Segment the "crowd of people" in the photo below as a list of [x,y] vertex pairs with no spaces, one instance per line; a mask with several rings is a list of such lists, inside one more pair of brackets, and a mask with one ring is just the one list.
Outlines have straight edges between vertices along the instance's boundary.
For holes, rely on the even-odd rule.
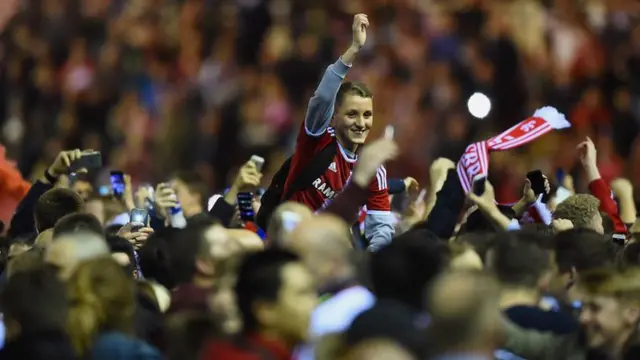
[[[154,2],[82,2],[83,29],[90,33],[114,6],[126,9],[107,33],[74,39],[63,55],[54,44],[77,24],[66,27],[55,14],[63,13],[65,1],[46,1],[43,29],[50,29],[50,44],[35,37],[29,16],[13,19],[9,89],[18,85],[28,73],[33,86],[20,89],[21,100],[7,105],[25,118],[6,120],[4,138],[7,155],[21,153],[17,168],[5,158],[0,168],[0,182],[9,199],[16,202],[0,243],[0,359],[436,360],[631,360],[640,358],[640,225],[634,196],[634,182],[611,164],[613,150],[602,133],[607,121],[595,110],[604,90],[588,84],[583,95],[585,106],[572,109],[539,99],[522,108],[505,106],[503,100],[486,138],[466,136],[466,122],[449,116],[453,125],[445,124],[447,136],[455,137],[442,156],[429,163],[428,185],[422,189],[414,177],[393,178],[384,166],[402,158],[413,135],[410,120],[382,121],[382,131],[376,115],[411,119],[411,109],[389,105],[407,72],[419,72],[410,25],[393,37],[407,46],[392,67],[396,78],[381,90],[375,76],[357,69],[385,67],[370,58],[372,41],[385,44],[384,31],[372,32],[384,14],[350,16],[349,42],[337,41],[341,54],[324,64],[324,71],[307,102],[304,87],[288,95],[269,77],[253,83],[250,71],[242,85],[224,75],[260,63],[278,64],[285,45],[277,19],[298,11],[274,0],[266,11],[264,1],[241,1],[238,18],[222,12],[220,24],[242,30],[237,35],[248,43],[231,57],[230,42],[217,38],[209,69],[197,61],[205,40],[189,20],[210,16],[206,2],[185,0],[179,25],[170,22],[171,12],[149,16]],[[241,133],[251,145],[227,158],[242,157],[243,164],[217,180],[230,186],[212,194],[211,181],[197,164],[211,160],[201,146],[208,146],[220,115],[192,112],[200,106],[167,109],[190,100],[193,90],[203,88],[204,109],[222,109],[240,91],[242,101],[235,105],[245,118]],[[562,139],[559,164],[577,164],[575,171],[536,164],[507,181],[519,184],[519,198],[506,202],[493,185],[497,168],[510,162],[492,161],[523,153],[524,146]],[[147,150],[195,123],[176,122],[173,117],[202,118],[194,127],[203,133],[191,143],[163,147],[157,160]],[[171,42],[156,31],[180,27],[180,73],[174,73],[157,43]],[[41,166],[28,159],[35,150],[21,144],[26,130],[35,144],[62,130],[68,151],[48,145]],[[438,27],[444,35],[432,39],[431,55],[436,58],[451,56],[456,40],[447,15]],[[120,69],[117,50],[107,45],[96,67],[88,59],[89,49],[107,38],[108,45],[125,39],[130,52],[127,67]],[[263,151],[295,125],[294,155],[265,160]],[[560,71],[555,85],[570,84],[601,73],[601,60],[579,61],[571,80]],[[506,69],[478,53],[473,81]],[[312,55],[319,45],[305,28],[296,47],[299,60]],[[112,93],[142,65],[153,75],[130,86],[138,91]],[[436,92],[430,106],[440,107],[440,114],[457,114],[460,103]],[[497,82],[482,91],[498,99],[509,93],[517,104],[518,92],[509,83]],[[304,102],[300,124],[283,119],[287,102]],[[456,10],[471,25],[481,1],[463,1]],[[19,2],[0,0],[0,30]],[[281,35],[268,38],[263,54],[253,32],[264,28]],[[293,83],[307,82],[304,61],[291,60],[286,67],[299,68]],[[630,133],[616,151],[632,150],[635,134],[630,126],[617,124]],[[633,100],[633,66],[611,76],[628,72],[627,109]],[[173,146],[198,150],[183,165]],[[527,60],[543,62],[545,55],[533,45],[528,45]],[[58,124],[34,128],[42,118],[60,112]],[[436,73],[450,74],[433,81],[446,89],[452,76],[445,66]],[[59,88],[52,79],[58,61],[65,59]],[[490,22],[485,30],[500,39],[502,25]],[[122,101],[109,121],[105,113],[114,99]],[[168,135],[160,141],[144,138],[153,130]],[[33,172],[33,183],[23,180],[19,170]],[[313,17],[294,25],[314,27]],[[141,48],[150,51],[149,58],[135,56]],[[250,26],[238,26],[233,18],[252,22]],[[628,5],[624,0],[610,6],[619,10]],[[106,186],[96,181],[100,174],[108,179]],[[261,23],[265,10],[272,25]],[[111,137],[101,136],[112,125]]]

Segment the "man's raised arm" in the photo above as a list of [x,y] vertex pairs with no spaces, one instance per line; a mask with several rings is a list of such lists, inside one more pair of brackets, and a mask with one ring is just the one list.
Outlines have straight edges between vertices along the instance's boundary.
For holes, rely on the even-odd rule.
[[308,135],[317,136],[322,135],[328,127],[335,108],[336,96],[341,84],[359,51],[365,43],[366,39],[366,30],[369,25],[368,18],[364,13],[355,15],[352,27],[353,37],[351,46],[348,49],[335,63],[328,66],[318,86],[309,102],[305,118],[305,129]]

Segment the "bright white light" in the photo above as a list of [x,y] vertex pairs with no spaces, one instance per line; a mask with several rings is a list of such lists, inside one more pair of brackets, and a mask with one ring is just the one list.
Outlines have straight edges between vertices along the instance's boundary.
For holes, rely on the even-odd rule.
[[486,95],[482,93],[476,92],[468,99],[467,105],[469,113],[476,118],[481,119],[485,118],[491,110],[491,101]]

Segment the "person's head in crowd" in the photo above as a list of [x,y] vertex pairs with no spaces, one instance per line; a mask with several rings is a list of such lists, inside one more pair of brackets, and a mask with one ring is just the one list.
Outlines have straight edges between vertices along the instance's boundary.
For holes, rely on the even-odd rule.
[[34,248],[10,259],[7,265],[6,269],[7,277],[11,278],[10,277],[14,275],[19,273],[37,270],[43,267],[44,252],[42,248]]
[[68,305],[65,285],[58,279],[55,274],[47,269],[42,268],[34,270],[16,273],[9,278],[0,296],[0,306],[2,310],[4,323],[6,327],[6,339],[10,342],[22,335],[33,335],[45,332],[64,332],[66,325]]
[[317,295],[311,275],[298,256],[289,251],[274,249],[270,249],[262,252],[251,253],[243,260],[239,268],[235,288],[237,305],[242,318],[243,327],[242,332],[246,335],[254,334],[260,336],[268,335],[271,339],[276,339],[282,344],[290,348],[303,341],[307,338],[311,312],[317,304]]
[[247,252],[260,251],[264,249],[264,242],[256,232],[244,229],[228,229],[227,231],[230,238],[235,243],[233,246],[243,252]]
[[[110,225],[116,220],[124,213],[127,212],[127,209],[123,202],[113,196],[103,197],[102,200],[104,214],[105,224]],[[117,224],[120,225],[124,225],[124,222]]]
[[105,232],[103,227],[99,220],[94,215],[79,212],[79,213],[68,214],[61,218],[55,225],[53,229],[53,237],[54,241],[61,236],[78,232],[87,232],[95,234],[99,236],[105,236]]
[[373,95],[370,89],[363,83],[347,81],[342,83],[337,93],[335,109],[332,120],[332,124],[335,129],[336,136],[338,140],[344,147],[350,151],[356,151],[359,146],[364,144],[368,136],[370,130],[373,124]]
[[79,355],[85,356],[100,332],[118,332],[130,335],[133,331],[133,319],[135,306],[134,285],[132,280],[110,256],[96,258],[80,264],[69,280],[67,285],[70,304],[67,326],[67,330],[74,346]]
[[77,193],[71,190],[62,188],[54,188],[42,194],[36,203],[34,210],[34,218],[37,231],[42,232],[48,229],[52,229],[58,221],[66,215],[82,211],[83,205],[83,200]]
[[555,219],[563,219],[571,221],[575,228],[580,228],[589,229],[601,234],[604,234],[603,219],[599,209],[600,201],[595,197],[589,194],[577,194],[569,197],[557,206],[553,215]]
[[105,217],[105,207],[102,197],[93,196],[85,200],[84,208],[84,212],[90,214],[94,215],[100,222],[100,223],[104,225],[106,220]]
[[33,236],[29,235],[30,236],[20,237],[12,240],[11,244],[8,249],[7,254],[7,261],[11,260],[19,255],[23,254],[34,246],[37,236]]
[[427,306],[430,311],[430,320],[427,335],[429,350],[437,354],[462,353],[493,358],[493,354],[496,349],[503,341],[503,330],[502,318],[499,306],[500,290],[494,279],[485,273],[476,271],[454,271],[442,274],[432,283],[427,296]]
[[57,270],[60,277],[65,280],[69,278],[79,264],[86,261],[96,258],[110,255],[109,248],[103,237],[91,232],[76,232],[63,235],[58,238],[47,247],[45,251],[44,261],[46,265]]
[[116,235],[107,235],[106,241],[113,259],[124,269],[126,273],[131,275],[134,279],[137,279],[139,275],[137,270],[135,253],[133,245],[126,239]]
[[[190,280],[194,272],[194,263],[192,257],[192,262],[186,274],[174,270],[173,261],[173,257],[178,254],[171,253],[173,249],[170,245],[170,242],[179,240],[178,236],[183,230],[171,228],[165,228],[152,234],[142,248],[138,251],[139,259],[139,267],[145,278],[156,281],[167,288],[172,289],[180,283]],[[183,239],[187,241],[187,245],[191,245],[190,239]]]
[[361,343],[350,349],[344,356],[339,359],[344,360],[385,360],[389,359],[400,360],[413,360],[418,359],[411,354],[411,353],[395,342],[389,340],[379,339],[373,339]]
[[185,216],[190,217],[198,214],[204,212],[204,205],[207,198],[208,188],[204,180],[197,172],[191,171],[182,171],[175,174],[172,181],[172,186],[181,205]]
[[226,335],[235,335],[241,330],[242,322],[236,302],[236,297],[234,289],[241,258],[237,256],[222,260],[216,263],[215,275],[216,279],[214,289],[210,294],[208,300],[208,307],[215,319],[217,319],[220,332]]
[[554,239],[554,245],[555,258],[558,269],[558,276],[554,281],[552,288],[552,292],[558,292],[571,287],[578,282],[580,273],[612,265],[615,261],[615,248],[612,242],[603,235],[587,229],[571,229],[557,234]]
[[89,200],[93,194],[94,190],[93,186],[91,182],[88,178],[84,176],[76,175],[76,178],[71,182],[70,186],[71,190],[75,191],[85,201]]
[[239,244],[230,237],[229,230],[224,228],[221,224],[212,221],[206,226],[201,226],[195,229],[195,231],[199,237],[199,243],[195,257],[196,279],[194,281],[207,279],[207,283],[213,279],[215,275],[216,265],[221,261],[238,254],[240,250]]
[[407,232],[395,238],[392,243],[372,255],[369,264],[373,289],[378,299],[390,299],[399,301],[412,307],[417,311],[421,311],[423,307],[423,294],[425,289],[436,276],[449,265],[449,250],[446,243],[427,230],[420,229]]
[[51,228],[38,233],[38,234],[35,240],[34,246],[45,248],[49,246],[53,241],[53,228]]
[[376,340],[387,340],[395,343],[418,359],[425,358],[427,349],[425,345],[426,331],[429,322],[427,314],[416,314],[413,308],[393,300],[382,300],[378,301],[375,305],[359,314],[352,322],[345,334],[345,345],[350,348],[358,347]]
[[611,267],[584,273],[582,276],[579,286],[583,295],[583,304],[579,319],[584,332],[587,347],[591,349],[597,349],[611,355],[611,358],[623,358],[623,353],[638,330],[640,323],[640,268],[631,268],[621,271]]
[[499,236],[495,245],[489,252],[487,259],[487,266],[497,279],[502,289],[502,296],[501,307],[506,308],[518,305],[536,306],[539,302],[543,293],[550,287],[555,271],[554,263],[550,251],[542,247],[536,239],[531,239],[532,235],[522,237],[517,234],[505,234]]
[[311,209],[303,204],[295,202],[288,201],[279,205],[273,213],[269,221],[267,230],[269,246],[274,247],[286,247],[291,233],[297,226],[301,222],[310,218],[313,216]]
[[449,248],[451,255],[450,268],[458,270],[482,270],[484,266],[483,262],[479,254],[475,251],[473,247],[468,244],[450,243]]
[[303,222],[292,232],[288,249],[299,254],[313,275],[318,288],[322,291],[327,287],[334,286],[338,283],[354,280],[357,275],[357,270],[352,261],[351,254],[353,250],[348,225],[340,218],[330,215],[318,215]]
[[486,257],[488,252],[494,245],[496,241],[496,232],[467,232],[457,236],[452,243],[469,246],[478,254],[484,264]]

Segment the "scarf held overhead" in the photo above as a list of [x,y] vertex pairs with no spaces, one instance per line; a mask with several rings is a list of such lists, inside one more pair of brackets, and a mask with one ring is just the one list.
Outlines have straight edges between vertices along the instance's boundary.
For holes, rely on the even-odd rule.
[[493,151],[500,151],[513,149],[528,143],[554,130],[569,128],[571,125],[566,119],[563,114],[558,112],[555,108],[547,106],[539,109],[530,117],[519,123],[502,133],[487,140],[474,143],[468,146],[457,165],[457,170],[460,181],[465,193],[471,190],[474,178],[487,175],[489,167],[489,153]]

